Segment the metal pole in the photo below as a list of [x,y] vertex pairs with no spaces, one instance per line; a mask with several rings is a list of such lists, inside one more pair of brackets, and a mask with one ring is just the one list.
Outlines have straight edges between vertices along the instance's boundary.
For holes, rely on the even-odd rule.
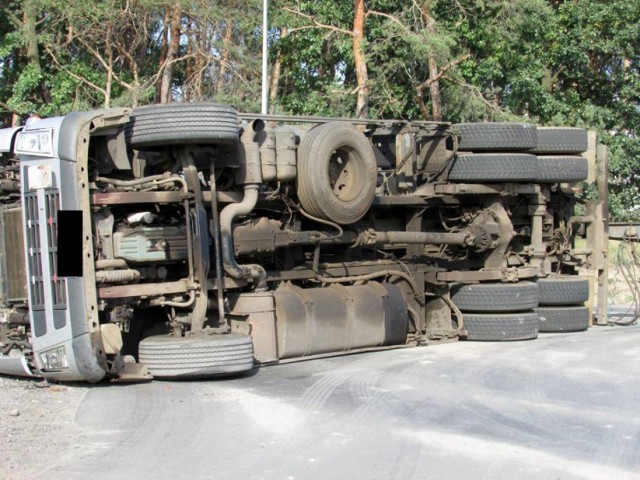
[[268,24],[267,19],[268,13],[268,0],[263,0],[263,14],[262,37],[262,104],[261,113],[266,115],[268,107],[268,95],[267,86],[268,82],[267,61],[267,32]]

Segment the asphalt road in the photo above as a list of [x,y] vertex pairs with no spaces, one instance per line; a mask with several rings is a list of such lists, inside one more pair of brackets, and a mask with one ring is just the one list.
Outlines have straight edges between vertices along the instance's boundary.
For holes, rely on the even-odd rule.
[[597,327],[583,333],[541,336],[539,340],[501,344],[467,342],[340,357],[265,368],[245,377],[221,381],[159,382],[135,385],[109,385],[89,387],[74,417],[74,438],[36,478],[139,478],[216,478],[317,479],[462,478],[619,479],[640,477],[640,327]]

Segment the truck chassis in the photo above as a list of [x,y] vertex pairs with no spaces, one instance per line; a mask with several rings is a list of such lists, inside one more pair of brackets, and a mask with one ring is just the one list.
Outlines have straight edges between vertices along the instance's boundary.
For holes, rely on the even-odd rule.
[[[30,375],[65,381],[138,381],[154,378],[189,378],[238,374],[261,365],[386,348],[399,348],[461,339],[493,341],[535,339],[540,331],[582,331],[592,325],[597,291],[597,323],[606,324],[606,149],[597,146],[594,133],[567,127],[544,128],[522,123],[459,124],[238,114],[232,107],[204,102],[73,113],[0,131],[2,166],[0,185],[0,373]],[[578,195],[582,181],[596,185],[597,200],[585,201]]]

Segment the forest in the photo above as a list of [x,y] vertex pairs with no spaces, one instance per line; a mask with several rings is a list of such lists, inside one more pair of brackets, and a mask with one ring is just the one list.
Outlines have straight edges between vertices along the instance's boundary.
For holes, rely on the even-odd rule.
[[269,28],[263,32],[261,0],[228,0],[224,2],[201,0],[0,0],[0,127],[18,125],[33,113],[43,116],[62,115],[74,110],[137,106],[153,103],[214,101],[234,105],[239,111],[258,112],[261,104],[261,47],[263,33],[268,37],[269,113],[283,114],[449,121],[522,121],[548,125],[578,126],[598,131],[601,141],[609,146],[610,211],[612,220],[640,222],[640,0],[268,0]]

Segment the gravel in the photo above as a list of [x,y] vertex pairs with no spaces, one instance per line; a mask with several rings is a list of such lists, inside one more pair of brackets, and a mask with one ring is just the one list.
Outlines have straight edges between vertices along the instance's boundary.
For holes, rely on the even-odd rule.
[[0,478],[4,480],[28,479],[51,463],[72,446],[80,431],[74,424],[76,412],[89,389],[83,386],[50,384],[39,380],[0,377]]

